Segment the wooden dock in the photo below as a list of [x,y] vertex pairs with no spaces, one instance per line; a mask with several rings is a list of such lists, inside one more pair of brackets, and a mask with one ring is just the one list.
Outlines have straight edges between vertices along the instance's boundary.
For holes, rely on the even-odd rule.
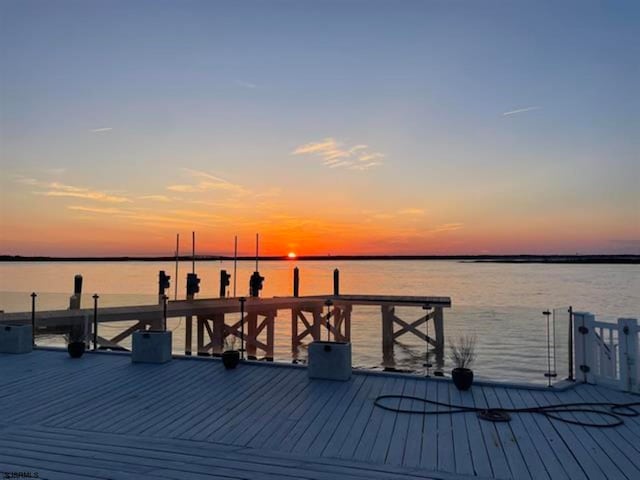
[[[404,394],[466,405],[508,407],[566,402],[599,401],[634,402],[638,397],[595,386],[581,385],[563,391],[476,385],[468,392],[458,392],[448,380],[385,373],[357,372],[349,382],[309,381],[305,368],[251,361],[227,372],[217,358],[178,358],[167,364],[132,364],[128,354],[90,353],[74,361],[63,351],[39,349],[24,355],[0,354],[0,472],[38,472],[40,478],[72,480],[87,478],[134,479],[157,478],[182,479],[450,479],[457,478],[540,479],[640,479],[640,418],[626,418],[622,427],[602,429],[573,426],[533,414],[516,414],[510,423],[490,423],[479,420],[475,414],[429,416],[398,414],[373,407],[373,400],[380,394]],[[407,399],[402,407],[414,408]]]
[[[381,311],[383,365],[394,366],[394,344],[401,335],[412,334],[433,345],[437,364],[442,365],[445,339],[443,309],[452,307],[450,297],[370,295],[332,295],[298,296],[286,296],[267,298],[211,298],[170,301],[164,306],[163,302],[151,305],[99,308],[80,308],[80,296],[70,296],[70,308],[65,310],[0,313],[0,324],[34,324],[36,335],[66,333],[72,326],[79,327],[88,339],[93,339],[93,329],[99,331],[96,340],[99,347],[107,349],[123,349],[122,342],[136,331],[148,328],[162,330],[167,318],[185,318],[185,343],[183,352],[187,355],[194,353],[204,356],[219,355],[223,350],[225,341],[229,336],[244,340],[249,358],[262,357],[272,361],[274,357],[276,319],[284,317],[291,323],[291,349],[293,358],[297,358],[298,350],[306,341],[321,340],[322,335],[330,334],[334,341],[351,341],[351,313],[355,306],[379,307]],[[414,307],[418,318],[404,320],[396,314],[395,307]],[[107,337],[99,327],[105,323],[122,326],[120,331]],[[428,322],[433,323],[433,337],[426,335],[420,327]],[[193,325],[196,321],[195,349],[193,343]],[[239,318],[242,310],[244,317],[242,325]]]

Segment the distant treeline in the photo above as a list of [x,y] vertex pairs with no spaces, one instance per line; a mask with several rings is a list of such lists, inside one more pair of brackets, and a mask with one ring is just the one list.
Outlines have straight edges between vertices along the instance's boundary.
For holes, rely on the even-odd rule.
[[[484,262],[503,263],[549,263],[572,264],[640,264],[640,255],[334,255],[336,256],[299,256],[293,260],[285,256],[265,256],[259,257],[259,261],[331,261],[392,260],[396,261],[417,260],[451,260],[480,263]],[[107,257],[63,257],[0,255],[0,262],[32,262],[36,261],[57,262],[76,262],[80,261],[93,262],[155,261],[175,261],[175,256],[145,256],[137,257],[129,256]],[[196,255],[195,260],[200,261],[231,261],[234,257],[226,256]],[[255,257],[242,256],[238,257],[239,261],[255,260]],[[179,256],[180,261],[192,261],[192,256]]]

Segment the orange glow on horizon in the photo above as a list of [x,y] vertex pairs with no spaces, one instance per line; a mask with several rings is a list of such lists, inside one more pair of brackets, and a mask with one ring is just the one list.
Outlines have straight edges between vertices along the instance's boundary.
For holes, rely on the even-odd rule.
[[297,254],[294,252],[289,252],[287,256],[288,256],[289,259],[293,259],[297,258]]

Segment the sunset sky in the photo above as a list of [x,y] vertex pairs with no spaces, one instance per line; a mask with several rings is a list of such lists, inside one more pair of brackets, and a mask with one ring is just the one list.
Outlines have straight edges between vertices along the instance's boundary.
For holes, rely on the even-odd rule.
[[243,255],[252,252],[255,232],[261,232],[263,254],[321,254],[640,253],[640,2],[374,1],[65,1],[0,0],[0,254],[41,255],[173,255],[176,232],[186,240],[195,229],[201,254],[231,254],[236,233]]

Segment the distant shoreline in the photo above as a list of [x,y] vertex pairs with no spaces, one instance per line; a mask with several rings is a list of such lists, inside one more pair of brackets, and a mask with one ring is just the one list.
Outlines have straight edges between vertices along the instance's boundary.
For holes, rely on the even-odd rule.
[[[384,260],[388,261],[427,260],[452,260],[471,263],[535,263],[558,264],[640,264],[640,255],[336,255],[334,256],[302,256],[292,259],[285,256],[265,256],[259,257],[260,261],[376,261]],[[61,257],[0,255],[0,262],[119,262],[140,261],[144,262],[163,261],[175,261],[175,256],[142,256],[138,257],[130,256],[104,257]],[[228,256],[196,255],[196,261],[232,261],[233,257]],[[244,256],[236,258],[240,261],[254,261],[255,257]],[[183,255],[179,257],[180,261],[192,261],[192,256]]]

